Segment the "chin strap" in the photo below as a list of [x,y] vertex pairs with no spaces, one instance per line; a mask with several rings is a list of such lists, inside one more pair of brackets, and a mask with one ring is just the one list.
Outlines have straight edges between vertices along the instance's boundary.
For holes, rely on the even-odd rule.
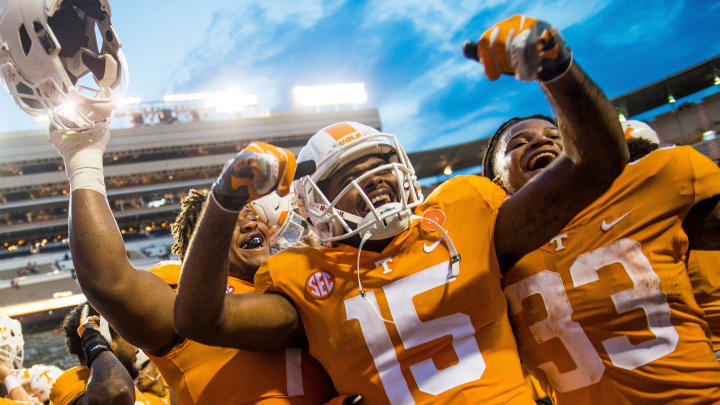
[[[437,231],[439,231],[444,242],[447,246],[450,256],[450,266],[448,276],[449,280],[455,279],[459,274],[459,264],[461,260],[461,256],[457,251],[451,239],[448,234],[439,223],[431,219],[415,215],[411,215],[411,220],[427,220],[432,223]],[[362,298],[366,301],[381,320],[386,323],[395,324],[392,320],[385,319],[380,313],[379,310],[374,303],[367,298],[367,293],[362,286],[360,271],[360,261],[362,249],[364,245],[370,238],[372,232],[366,231],[362,236],[361,241],[358,247],[358,251],[356,265],[356,271],[359,293]]]
[[361,283],[360,270],[360,260],[362,248],[371,235],[371,232],[368,231],[363,234],[358,250],[356,268],[357,279],[358,283],[358,288],[360,295],[371,307],[376,314],[383,322],[393,324],[395,323],[391,320],[386,319],[380,314],[379,310],[374,303],[367,298],[367,292],[363,288]]

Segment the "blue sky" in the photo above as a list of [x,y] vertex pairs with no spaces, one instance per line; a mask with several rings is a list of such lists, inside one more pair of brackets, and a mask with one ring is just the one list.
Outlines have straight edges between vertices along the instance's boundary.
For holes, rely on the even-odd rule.
[[[264,109],[290,108],[292,86],[301,85],[365,82],[369,93],[368,105],[379,109],[385,131],[396,133],[409,151],[460,143],[489,136],[502,121],[513,116],[550,111],[538,84],[519,82],[507,76],[493,83],[485,79],[482,66],[462,58],[461,45],[467,39],[476,39],[495,22],[518,12],[543,19],[559,27],[575,54],[575,59],[610,97],[625,93],[720,53],[717,25],[720,20],[720,3],[708,0],[623,1],[593,0],[502,1],[370,0],[366,1],[336,0],[256,0],[175,1],[119,0],[112,1],[114,22],[130,65],[131,83],[127,95],[154,101],[169,93],[224,90],[231,87],[257,94]],[[37,128],[36,124],[17,110],[8,95],[0,97],[0,131]]]

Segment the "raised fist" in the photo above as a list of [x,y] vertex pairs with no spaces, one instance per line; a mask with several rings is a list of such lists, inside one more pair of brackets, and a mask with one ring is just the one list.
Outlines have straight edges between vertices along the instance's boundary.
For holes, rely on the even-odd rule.
[[84,336],[86,339],[88,334],[99,334],[106,342],[109,345],[112,341],[108,322],[88,304],[85,304],[81,312],[80,325],[77,330],[79,336],[82,340]]
[[548,81],[561,76],[569,67],[572,60],[572,54],[559,32],[544,21],[520,15],[516,15],[496,24],[484,33],[476,44],[467,40],[463,50],[466,57],[480,62],[484,65],[486,76],[491,80],[497,80],[502,73],[512,75],[523,81],[531,81],[535,80]]
[[216,181],[212,186],[211,191],[215,199],[223,208],[234,211],[239,210],[247,203],[269,193],[275,189],[280,196],[287,196],[295,173],[296,165],[295,156],[287,150],[262,142],[253,142],[226,163],[222,172]]

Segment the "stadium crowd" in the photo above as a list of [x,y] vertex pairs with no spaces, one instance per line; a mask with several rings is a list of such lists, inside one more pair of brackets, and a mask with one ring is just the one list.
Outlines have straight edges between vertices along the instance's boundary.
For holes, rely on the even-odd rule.
[[[720,403],[720,345],[717,337],[720,287],[714,282],[720,245],[720,167],[688,146],[658,147],[641,123],[620,124],[614,107],[580,67],[559,32],[544,21],[516,15],[489,28],[476,43],[466,42],[464,56],[481,63],[490,81],[506,74],[540,85],[557,115],[510,118],[491,137],[481,175],[455,176],[424,196],[405,150],[395,136],[355,122],[339,122],[318,130],[296,156],[285,149],[258,141],[247,146],[228,162],[208,192],[193,190],[182,198],[180,212],[171,227],[178,261],[162,261],[147,271],[134,267],[127,257],[122,235],[108,203],[102,156],[110,135],[105,121],[67,128],[59,118],[49,138],[63,159],[70,186],[70,247],[77,277],[88,302],[75,307],[61,324],[68,348],[81,365],[65,371],[47,366],[22,367],[22,329],[17,321],[4,317],[0,326],[0,373],[8,403],[97,404],[413,404],[471,404]],[[103,10],[85,9],[84,15],[106,22],[99,29],[111,30]],[[105,35],[102,50],[111,56],[119,52],[114,37]],[[106,78],[89,68],[101,85]]]

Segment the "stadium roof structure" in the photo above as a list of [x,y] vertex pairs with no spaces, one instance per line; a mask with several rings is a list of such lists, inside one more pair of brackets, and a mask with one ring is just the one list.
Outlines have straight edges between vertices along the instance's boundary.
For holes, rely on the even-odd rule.
[[421,179],[442,174],[445,168],[449,167],[454,171],[465,169],[480,165],[489,139],[481,139],[466,143],[430,150],[414,152],[409,153],[410,159],[416,171],[417,178]]
[[628,93],[615,97],[610,100],[619,113],[623,113],[627,117],[631,117],[661,106],[667,104],[669,96],[679,99],[715,85],[716,79],[720,73],[720,54],[707,60]]

